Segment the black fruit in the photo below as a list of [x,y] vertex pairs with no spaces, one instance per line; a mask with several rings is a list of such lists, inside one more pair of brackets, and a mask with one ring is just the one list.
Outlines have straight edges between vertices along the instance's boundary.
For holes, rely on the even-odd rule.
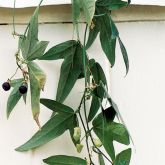
[[28,87],[27,89],[27,84],[23,84],[19,87],[19,91],[22,95],[23,94],[27,93]]
[[104,110],[103,109],[103,113],[107,121],[112,122],[114,119],[116,115],[116,113],[115,109],[111,106],[112,107],[109,107]]
[[5,82],[2,84],[2,88],[6,91],[10,90],[11,87],[9,82]]

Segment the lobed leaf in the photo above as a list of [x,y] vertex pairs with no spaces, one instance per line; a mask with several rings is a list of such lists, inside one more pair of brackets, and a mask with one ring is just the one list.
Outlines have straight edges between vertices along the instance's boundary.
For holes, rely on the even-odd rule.
[[107,131],[107,124],[105,120],[104,119],[102,114],[99,115],[94,119],[92,123],[93,125],[93,129],[95,133],[101,141],[105,149],[113,161],[115,158],[115,152],[113,143],[113,139],[111,133],[111,131],[110,133],[108,129]]
[[103,114],[101,112],[93,121],[93,129],[94,131],[101,141],[102,142],[105,149],[110,156],[113,161],[115,157],[114,145],[113,147],[113,141],[116,141],[123,144],[128,145],[130,143],[129,140],[129,135],[126,129],[123,124],[112,122],[107,122],[107,121]]
[[77,43],[78,42],[74,40],[71,40],[64,42],[57,45],[48,50],[44,55],[38,58],[40,60],[56,60],[65,58],[67,56],[72,56],[70,55],[74,54]]
[[28,55],[27,59],[28,61],[32,61],[39,58],[40,57],[42,57],[47,47],[49,42],[47,41],[40,41],[42,42],[37,42],[34,46],[33,48],[32,46],[32,48]]
[[83,63],[82,56],[83,50],[82,46],[78,43],[76,47],[75,53],[70,56],[67,56],[62,64],[60,74],[60,78],[59,80],[57,92],[56,96],[56,100],[59,102],[63,102],[70,92],[80,75],[83,69]]
[[21,35],[19,39],[19,48],[21,49],[23,58],[28,61],[32,61],[42,56],[44,53],[49,42],[47,41],[43,41],[39,42],[38,39],[38,16],[39,8],[37,7],[29,23],[28,31],[27,36],[23,36]]

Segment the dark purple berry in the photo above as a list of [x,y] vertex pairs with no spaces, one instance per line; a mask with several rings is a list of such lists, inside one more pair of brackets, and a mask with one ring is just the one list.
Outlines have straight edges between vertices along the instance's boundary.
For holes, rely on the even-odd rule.
[[27,84],[22,84],[19,88],[19,92],[22,94],[26,94],[28,89],[27,86]]
[[2,88],[6,91],[10,90],[11,87],[9,82],[5,82],[2,84]]

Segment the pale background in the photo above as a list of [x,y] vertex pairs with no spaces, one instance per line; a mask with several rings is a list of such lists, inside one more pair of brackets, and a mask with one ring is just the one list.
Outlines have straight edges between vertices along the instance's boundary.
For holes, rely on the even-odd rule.
[[[117,23],[121,37],[128,51],[130,62],[130,71],[126,78],[124,78],[125,73],[123,61],[118,46],[117,49],[117,60],[114,68],[111,70],[105,59],[101,50],[98,40],[88,52],[90,56],[94,54],[98,61],[103,65],[109,79],[111,88],[111,94],[118,105],[125,121],[130,131],[135,143],[136,153],[134,152],[132,160],[130,165],[161,165],[165,164],[165,159],[164,155],[165,151],[165,122],[164,118],[165,114],[165,106],[164,102],[165,94],[165,45],[165,17],[164,15],[165,7],[145,6],[134,6],[114,13],[113,16]],[[0,103],[0,130],[1,134],[0,139],[0,164],[11,165],[11,164],[20,165],[44,165],[42,159],[55,154],[62,154],[77,155],[70,141],[66,140],[68,133],[61,137],[34,151],[30,151],[25,153],[19,153],[14,151],[15,148],[30,138],[33,133],[37,131],[37,127],[31,117],[30,105],[25,106],[22,100],[17,106],[10,119],[7,122],[5,109],[7,98],[9,93],[0,89],[1,100]],[[70,7],[64,5],[60,5],[58,10],[52,10],[57,7],[42,7],[40,22],[44,23],[49,21],[53,24],[42,24],[40,27],[40,39],[51,41],[49,47],[72,38],[72,24],[65,24],[60,23],[70,21]],[[16,68],[14,54],[17,49],[17,40],[12,37],[11,14],[11,10],[0,8],[0,22],[4,25],[0,25],[0,58],[0,84],[7,80],[13,73]],[[58,82],[59,73],[61,61],[54,62],[38,62],[45,71],[47,75],[47,82],[44,93],[42,93],[42,97],[55,98],[56,86]],[[16,22],[18,22],[17,31],[19,32],[24,30],[24,24],[28,19],[34,9],[31,8],[27,9],[19,9]],[[78,106],[77,93],[81,96],[80,86],[84,85],[79,81],[76,85],[71,94],[65,103],[71,105],[75,108]],[[41,114],[42,125],[49,118],[50,113],[46,108],[42,107]],[[53,13],[53,17],[49,16]],[[64,14],[60,13],[61,10]]]

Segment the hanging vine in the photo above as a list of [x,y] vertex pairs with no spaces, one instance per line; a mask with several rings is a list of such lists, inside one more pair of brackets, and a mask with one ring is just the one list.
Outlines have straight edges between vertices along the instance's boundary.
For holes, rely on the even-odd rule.
[[[97,36],[99,35],[101,47],[112,68],[115,63],[115,56],[116,42],[118,41],[120,46],[126,68],[126,74],[128,73],[129,67],[129,62],[126,49],[120,38],[118,30],[114,22],[111,17],[111,12],[113,11],[129,5],[130,1],[126,2],[121,0],[93,0],[72,0],[72,10],[73,28],[76,34],[77,40],[69,40],[54,46],[45,52],[49,42],[47,41],[39,41],[38,36],[38,18],[40,6],[43,0],[41,0],[40,4],[35,10],[27,27],[23,35],[16,32],[15,23],[15,5],[16,1],[14,1],[13,18],[13,35],[19,37],[18,50],[15,55],[17,68],[16,71],[2,86],[5,91],[12,89],[7,102],[7,116],[8,118],[22,96],[26,103],[26,95],[30,85],[31,99],[31,106],[33,117],[40,129],[34,134],[30,140],[16,149],[16,151],[23,152],[39,147],[60,136],[66,131],[70,131],[70,136],[78,153],[82,151],[84,145],[86,145],[88,155],[84,159],[72,156],[60,155],[52,156],[43,160],[46,164],[51,165],[69,164],[72,165],[97,165],[95,164],[105,165],[104,159],[105,160],[114,165],[129,165],[131,157],[131,148],[127,149],[118,153],[115,152],[114,141],[129,146],[131,138],[116,105],[108,93],[109,84],[107,82],[103,68],[96,60],[89,57],[87,51],[94,42]],[[46,76],[43,70],[36,64],[35,60],[58,60],[63,58],[63,62],[61,66],[60,76],[55,100],[51,100],[46,98],[40,98],[40,93],[44,88],[46,80]],[[82,97],[77,109],[74,109],[68,106],[64,103],[78,79],[84,79],[84,87]],[[40,103],[52,110],[53,114],[51,118],[47,121],[45,125],[41,126],[39,121]],[[85,25],[84,39],[79,37],[79,21],[80,15],[84,15]],[[20,69],[22,73],[22,78],[18,79],[14,79],[15,76]],[[98,162],[91,157],[94,153],[98,155]],[[86,107],[86,102],[90,100],[91,104],[89,109]],[[107,101],[109,103],[109,107],[103,105],[103,101]],[[90,127],[89,123],[93,123]]]

